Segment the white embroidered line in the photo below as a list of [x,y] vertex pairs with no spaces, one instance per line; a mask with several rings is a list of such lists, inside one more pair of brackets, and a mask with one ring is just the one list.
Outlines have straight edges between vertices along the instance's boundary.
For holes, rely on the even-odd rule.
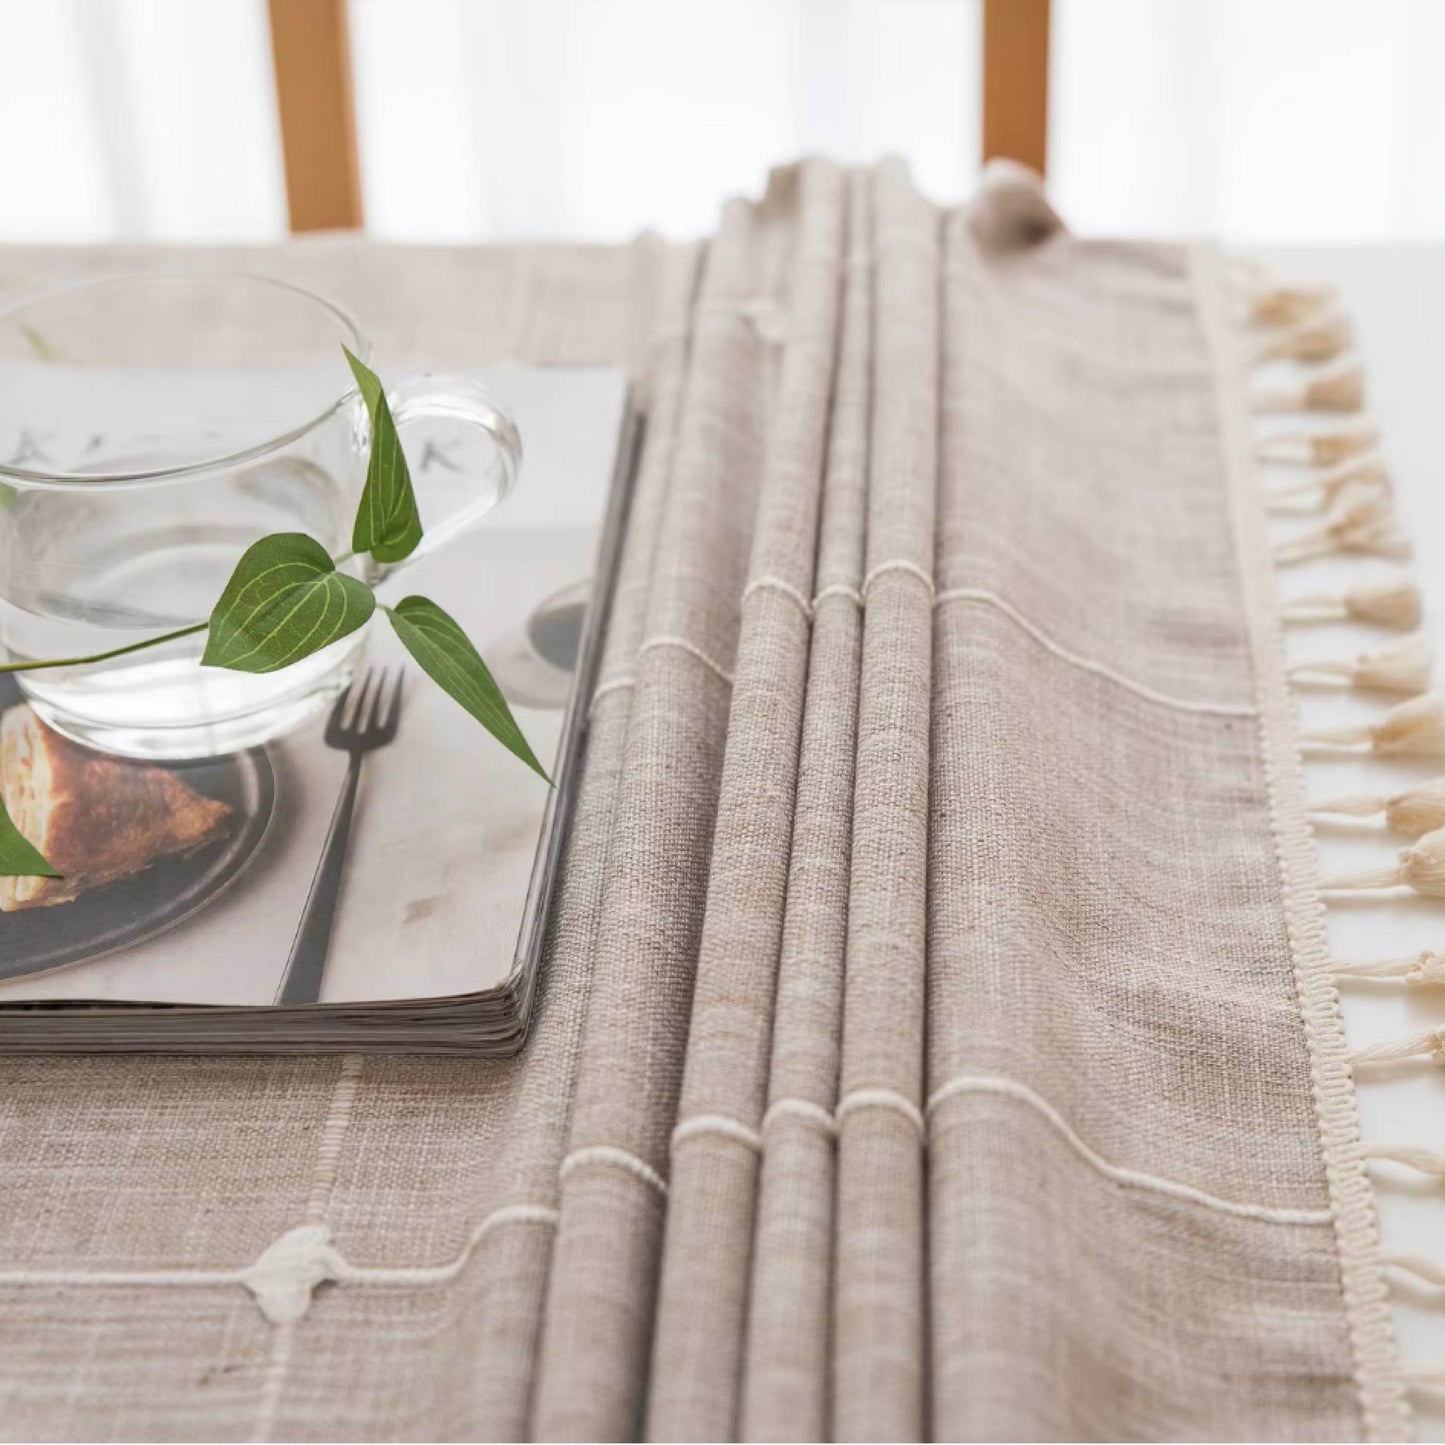
[[1334,1216],[1330,1209],[1307,1210],[1247,1204],[1225,1199],[1188,1185],[1110,1163],[1090,1147],[1047,1100],[1020,1082],[997,1076],[960,1075],[942,1085],[930,1097],[926,1106],[930,1114],[951,1099],[968,1094],[991,1094],[1011,1098],[1030,1106],[1047,1121],[1088,1165],[1118,1183],[1169,1195],[1233,1215],[1282,1224],[1332,1225]]
[[921,582],[932,598],[934,590],[934,581],[925,569],[913,561],[905,559],[893,559],[881,563],[870,569],[863,581],[861,591],[865,600],[877,578],[890,573],[900,573],[912,576]]
[[341,1059],[319,1140],[303,1225],[278,1238],[245,1272],[239,1281],[251,1292],[264,1316],[277,1326],[260,1383],[254,1437],[261,1442],[271,1441],[293,1353],[297,1324],[309,1307],[313,1290],[329,1277],[329,1232],[324,1221],[331,1200],[341,1152],[363,1070],[364,1056],[349,1053]]
[[702,663],[725,683],[731,685],[733,681],[733,674],[709,655],[686,638],[674,635],[660,635],[647,640],[638,649],[639,656],[649,651],[665,648],[674,648],[684,651]]
[[559,1170],[559,1177],[564,1179],[580,1167],[604,1164],[623,1169],[648,1185],[665,1198],[668,1191],[667,1181],[641,1158],[621,1148],[605,1145],[594,1145],[577,1149],[564,1158]]
[[1254,705],[1195,702],[1164,693],[1136,681],[1106,665],[1075,652],[1052,639],[1004,598],[983,588],[949,588],[938,595],[937,606],[955,602],[976,602],[989,606],[1007,618],[1052,654],[1076,667],[1105,679],[1151,702],[1185,712],[1230,717],[1254,717],[1258,713]]
[[0,1270],[0,1286],[124,1286],[169,1285],[210,1286],[243,1283],[249,1269],[201,1270],[184,1269],[91,1271],[78,1270],[20,1269]]
[[811,621],[813,616],[813,606],[802,592],[784,579],[776,576],[768,575],[759,577],[750,582],[743,592],[741,601],[745,603],[751,595],[762,590],[773,590],[788,598],[797,606],[806,620]]
[[320,1222],[329,1204],[339,1163],[341,1150],[349,1124],[363,1068],[362,1055],[348,1054],[343,1057],[334,1086],[327,1116],[318,1145],[311,1192],[307,1202],[305,1216],[308,1221]]
[[769,345],[781,345],[787,340],[788,314],[774,298],[760,296],[727,301],[719,300],[703,303],[695,309],[699,322],[717,319],[745,323],[758,339]]
[[[694,317],[696,321],[720,321],[745,323],[759,339],[775,345],[786,341],[788,320],[787,313],[777,301],[767,296],[706,302],[695,308]],[[670,343],[690,341],[697,327],[690,324],[656,329],[645,344],[651,350]]]
[[329,1226],[310,1223],[292,1228],[272,1243],[253,1264],[240,1269],[212,1270],[173,1269],[124,1271],[32,1270],[0,1271],[0,1285],[91,1286],[211,1286],[240,1284],[251,1292],[263,1314],[274,1324],[293,1324],[305,1314],[313,1290],[323,1282],[396,1287],[421,1286],[448,1282],[459,1275],[482,1239],[506,1224],[556,1225],[559,1212],[542,1205],[516,1204],[499,1207],[474,1228],[456,1257],[438,1264],[414,1266],[354,1266],[334,1247]]
[[632,688],[635,684],[635,676],[631,674],[625,674],[610,679],[599,684],[594,691],[591,701],[590,708],[595,708],[600,699],[613,692]]
[[756,1152],[761,1152],[763,1142],[760,1134],[741,1122],[728,1116],[712,1114],[704,1114],[691,1117],[678,1125],[672,1134],[671,1143],[673,1148],[689,1139],[709,1135],[721,1136],[739,1143]]
[[827,1109],[809,1100],[798,1098],[784,1098],[777,1101],[768,1108],[761,1123],[761,1131],[765,1136],[772,1125],[784,1118],[792,1117],[813,1125],[830,1137],[836,1136],[837,1124],[834,1115]]
[[825,587],[815,595],[812,606],[815,613],[818,606],[825,600],[834,596],[846,598],[861,608],[864,604],[864,598],[861,591],[846,584],[840,583],[834,583]]
[[472,1232],[457,1255],[444,1263],[420,1266],[353,1266],[337,1256],[340,1268],[336,1276],[339,1282],[398,1287],[423,1286],[450,1282],[462,1272],[474,1251],[485,1238],[500,1227],[511,1224],[555,1227],[559,1217],[557,1210],[547,1206],[527,1204],[514,1204],[500,1207],[487,1216]]
[[840,1100],[835,1117],[839,1127],[850,1114],[867,1109],[884,1109],[897,1113],[909,1121],[922,1139],[926,1132],[926,1124],[922,1111],[902,1093],[891,1089],[878,1087],[868,1087],[852,1090]]

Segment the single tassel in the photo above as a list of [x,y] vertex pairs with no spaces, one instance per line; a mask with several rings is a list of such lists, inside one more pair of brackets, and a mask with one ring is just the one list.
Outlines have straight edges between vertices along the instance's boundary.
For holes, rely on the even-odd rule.
[[1266,337],[1255,348],[1253,358],[1255,364],[1284,360],[1311,363],[1331,361],[1348,349],[1353,339],[1353,330],[1349,319],[1342,311],[1332,310],[1309,318],[1275,335]]
[[1345,461],[1313,476],[1269,491],[1266,499],[1269,509],[1278,512],[1316,511],[1333,502],[1342,490],[1355,482],[1388,491],[1392,480],[1379,453],[1369,453]]
[[1350,1062],[1353,1066],[1390,1064],[1425,1058],[1445,1067],[1445,1029],[1431,1029],[1404,1039],[1371,1046],[1357,1051],[1350,1056]]
[[1423,617],[1422,599],[1418,586],[1409,579],[1396,579],[1357,585],[1342,593],[1306,595],[1291,599],[1283,605],[1281,615],[1287,623],[1304,623],[1354,621],[1403,630],[1419,627]]
[[1445,955],[1427,950],[1418,955],[1371,962],[1333,962],[1330,970],[1338,981],[1344,979],[1402,983],[1408,986],[1445,986]]
[[1294,412],[1306,411],[1351,412],[1360,410],[1364,404],[1364,380],[1362,366],[1356,357],[1347,356],[1313,370],[1298,382],[1278,387],[1262,387],[1254,390],[1251,399],[1252,410],[1261,413]]
[[1324,891],[1346,891],[1387,889],[1406,886],[1422,895],[1435,898],[1445,898],[1445,829],[1437,829],[1401,851],[1398,863],[1390,868],[1363,871],[1326,880],[1320,885]]
[[1364,1150],[1366,1160],[1398,1164],[1432,1178],[1445,1180],[1445,1155],[1415,1146],[1400,1145],[1396,1146],[1370,1146]]
[[1315,466],[1334,465],[1375,448],[1381,436],[1378,428],[1372,421],[1362,420],[1352,424],[1321,432],[1297,431],[1283,432],[1261,438],[1256,445],[1256,455],[1260,460],[1273,463]]
[[1246,318],[1251,325],[1263,327],[1297,326],[1334,301],[1338,294],[1336,288],[1326,285],[1303,286],[1297,285],[1256,285],[1245,290]]
[[1352,483],[1340,490],[1323,526],[1279,544],[1274,553],[1277,564],[1288,565],[1339,552],[1346,552],[1404,558],[1410,555],[1409,543],[1395,527],[1393,508],[1389,496],[1375,487]]
[[1435,1366],[1405,1366],[1402,1373],[1408,1389],[1425,1394],[1433,1394],[1445,1392],[1445,1367]]
[[1391,796],[1375,795],[1357,795],[1326,800],[1311,806],[1311,816],[1317,819],[1366,818],[1381,816],[1386,829],[1401,836],[1416,838],[1445,827],[1445,778],[1438,778]]
[[1423,637],[1413,636],[1377,652],[1360,654],[1349,660],[1322,660],[1302,662],[1289,667],[1287,677],[1296,686],[1340,686],[1412,697],[1426,691],[1430,685],[1431,662],[1429,649]]
[[1435,696],[1426,695],[1398,704],[1373,723],[1336,729],[1321,729],[1304,732],[1299,736],[1302,747],[1314,753],[1341,754],[1373,753],[1378,756],[1445,759],[1445,701]]

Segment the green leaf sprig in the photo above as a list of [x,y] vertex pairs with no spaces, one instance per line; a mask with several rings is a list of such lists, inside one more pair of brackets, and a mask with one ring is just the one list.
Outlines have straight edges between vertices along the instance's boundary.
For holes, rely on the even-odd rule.
[[[415,551],[424,534],[409,470],[382,384],[371,369],[348,350],[345,355],[371,419],[371,443],[366,479],[353,527],[351,552],[334,559],[320,541],[304,533],[273,533],[252,544],[241,557],[207,621],[149,640],[89,656],[0,665],[0,673],[92,664],[203,631],[208,632],[201,665],[253,673],[269,673],[287,668],[366,625],[380,605],[405,649],[425,672],[499,742],[550,784],[550,779],[528,743],[483,659],[457,622],[434,601],[411,595],[392,607],[378,603],[370,586],[338,568],[353,557],[367,555],[381,563],[399,563]],[[59,876],[10,819],[0,796],[0,876]]]

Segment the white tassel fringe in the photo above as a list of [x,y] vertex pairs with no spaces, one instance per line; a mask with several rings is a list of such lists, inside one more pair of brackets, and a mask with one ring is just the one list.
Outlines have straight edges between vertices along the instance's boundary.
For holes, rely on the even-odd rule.
[[1307,286],[1276,284],[1256,284],[1246,287],[1244,294],[1246,316],[1249,324],[1260,327],[1287,327],[1299,325],[1335,301],[1338,294],[1336,288],[1326,285]]
[[1357,358],[1348,356],[1315,369],[1298,382],[1277,387],[1262,387],[1255,390],[1251,399],[1252,410],[1261,413],[1313,411],[1352,412],[1362,409],[1365,397],[1363,371]]
[[1357,795],[1324,800],[1311,806],[1311,813],[1317,820],[1373,818],[1380,815],[1387,831],[1415,839],[1445,827],[1445,778],[1437,778],[1393,795]]
[[1368,1161],[1394,1163],[1430,1177],[1445,1180],[1445,1156],[1420,1147],[1405,1145],[1390,1146],[1372,1146],[1365,1149],[1364,1156]]
[[1407,559],[1411,552],[1409,541],[1396,529],[1392,504],[1388,495],[1375,486],[1351,483],[1340,490],[1324,525],[1277,545],[1274,554],[1277,565],[1288,565],[1339,552],[1349,552]]
[[1414,697],[1426,691],[1430,685],[1431,659],[1428,647],[1423,637],[1413,636],[1378,652],[1359,654],[1354,659],[1305,661],[1292,665],[1288,670],[1289,679],[1296,687],[1337,686]]
[[1425,1058],[1438,1065],[1445,1066],[1445,1029],[1432,1029],[1402,1039],[1367,1047],[1357,1051],[1350,1056],[1351,1065],[1385,1065]]
[[1391,479],[1382,457],[1376,452],[1350,458],[1321,472],[1270,491],[1267,498],[1268,507],[1276,512],[1318,511],[1334,501],[1342,489],[1356,482],[1386,491],[1391,490]]
[[1425,695],[1397,705],[1374,723],[1336,729],[1318,729],[1302,733],[1299,739],[1303,748],[1314,753],[1366,753],[1394,757],[1445,758],[1445,702],[1433,695]]
[[1335,962],[1330,967],[1336,979],[1362,980],[1393,983],[1398,982],[1410,986],[1445,986],[1445,954],[1427,950],[1413,956],[1370,962]]
[[1373,449],[1378,445],[1380,434],[1376,423],[1365,419],[1324,431],[1309,431],[1303,430],[1280,432],[1260,438],[1256,444],[1256,457],[1269,463],[1315,466],[1331,466]]
[[1287,601],[1281,610],[1284,620],[1291,623],[1354,621],[1403,630],[1419,627],[1423,617],[1423,603],[1418,585],[1406,578],[1359,584],[1342,593],[1304,595]]
[[1260,341],[1254,349],[1253,360],[1256,365],[1279,360],[1315,363],[1331,361],[1347,350],[1353,341],[1353,329],[1347,314],[1338,310],[1329,310],[1309,317]]
[[1438,829],[1425,835],[1401,851],[1398,862],[1390,868],[1361,871],[1324,880],[1320,886],[1326,891],[1346,891],[1388,889],[1405,886],[1422,895],[1434,898],[1445,898],[1445,829]]

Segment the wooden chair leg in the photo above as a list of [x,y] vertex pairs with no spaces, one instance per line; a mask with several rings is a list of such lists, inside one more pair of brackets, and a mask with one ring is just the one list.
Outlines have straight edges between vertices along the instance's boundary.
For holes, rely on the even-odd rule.
[[363,219],[345,0],[268,0],[290,226],[292,232],[359,227]]
[[1049,55],[1049,0],[984,0],[983,33],[983,159],[1003,157],[1024,163],[1043,175],[1046,167]]

